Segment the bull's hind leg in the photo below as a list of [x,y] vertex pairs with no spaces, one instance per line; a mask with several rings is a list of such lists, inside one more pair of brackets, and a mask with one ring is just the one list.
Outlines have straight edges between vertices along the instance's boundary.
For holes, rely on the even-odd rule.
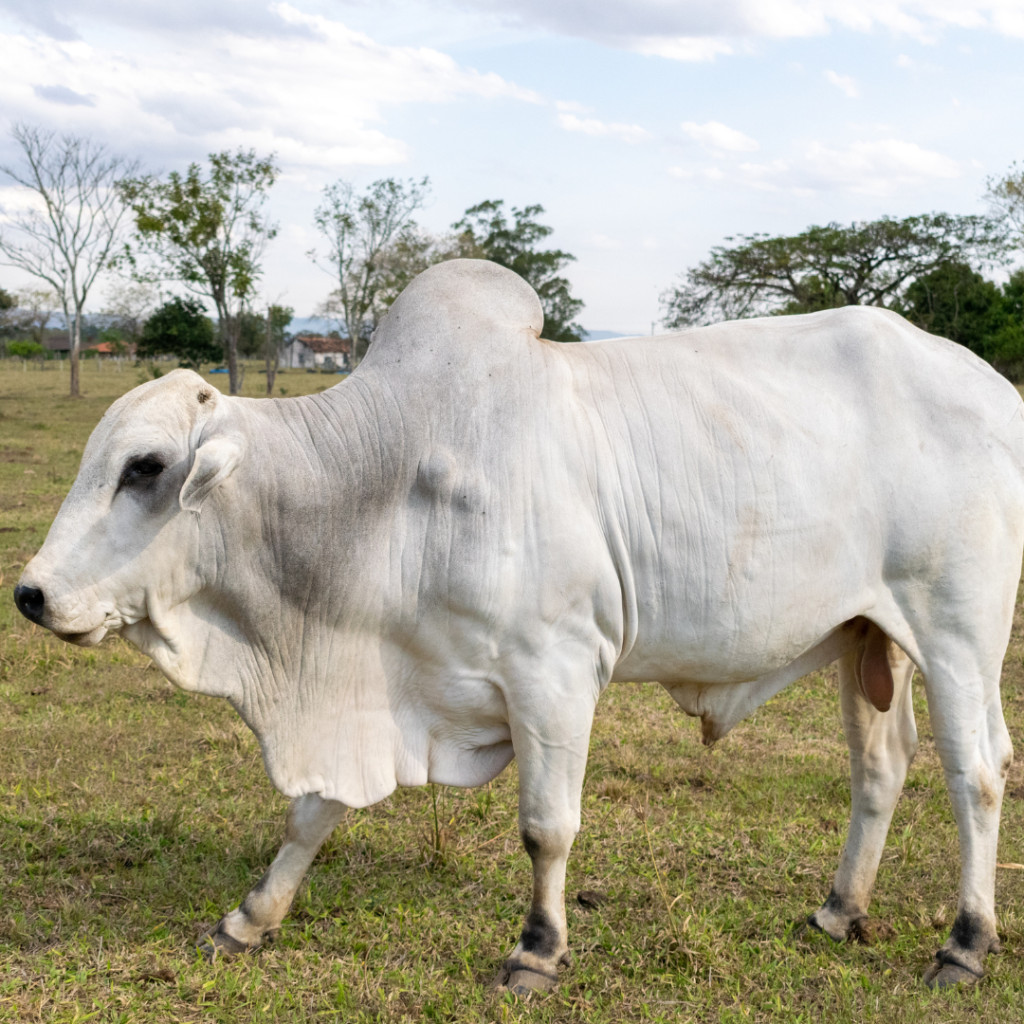
[[[842,717],[849,749],[851,772],[851,818],[849,831],[831,891],[826,903],[810,917],[810,923],[840,942],[849,937],[866,919],[870,896],[893,813],[918,742],[912,704],[911,678],[915,667],[909,658],[872,624],[864,644],[841,658],[839,668]],[[892,701],[884,712],[875,705],[886,703],[877,691],[883,687],[871,682],[870,656],[881,653],[887,658],[892,678]]]
[[958,827],[961,862],[961,880],[958,910],[950,935],[925,974],[925,982],[934,988],[978,981],[983,975],[985,954],[998,949],[994,900],[996,856],[1001,805],[1006,777],[1012,762],[1012,745],[1003,718],[999,695],[998,664],[988,673],[952,673],[942,664],[927,674],[926,681],[932,725]]
[[295,798],[289,807],[285,841],[269,869],[240,905],[223,917],[215,930],[202,941],[201,948],[208,953],[235,954],[256,948],[276,932],[289,909],[300,884],[320,847],[344,816],[345,806],[339,802],[326,800],[314,794]]

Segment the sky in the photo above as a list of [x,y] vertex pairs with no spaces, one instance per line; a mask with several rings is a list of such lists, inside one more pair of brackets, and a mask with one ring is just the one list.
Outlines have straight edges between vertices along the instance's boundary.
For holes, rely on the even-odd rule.
[[[8,131],[16,121],[88,137],[160,174],[238,146],[276,155],[281,171],[267,207],[280,230],[265,255],[260,298],[293,306],[298,316],[312,315],[333,284],[306,254],[321,245],[312,218],[323,186],[342,178],[361,189],[377,178],[431,179],[430,200],[417,219],[430,232],[444,232],[475,202],[502,198],[508,207],[541,204],[552,244],[577,257],[567,270],[574,294],[586,303],[579,320],[589,330],[649,334],[664,313],[658,299],[685,271],[737,234],[795,234],[812,225],[932,212],[985,213],[984,187],[1024,156],[1024,0],[528,0],[176,0],[174,4],[127,0],[0,0],[0,166],[19,160]],[[0,219],[22,200],[0,180]],[[12,291],[31,282],[0,266],[0,286]],[[116,282],[101,283],[88,308],[98,312]]]

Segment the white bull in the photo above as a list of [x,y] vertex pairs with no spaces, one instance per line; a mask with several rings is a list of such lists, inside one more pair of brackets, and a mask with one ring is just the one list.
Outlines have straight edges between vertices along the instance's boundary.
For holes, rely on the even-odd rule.
[[485,783],[518,758],[520,834],[533,863],[533,903],[499,980],[516,990],[552,986],[568,952],[563,890],[567,856],[580,823],[581,790],[595,703],[612,680],[659,680],[713,741],[791,680],[839,658],[842,711],[852,768],[852,823],[830,896],[810,921],[840,940],[864,917],[892,813],[917,743],[909,681],[919,667],[960,834],[961,884],[956,923],[925,978],[938,986],[977,979],[997,942],[994,881],[1000,803],[1013,752],[1000,707],[999,685],[1024,545],[1024,417],[1015,389],[965,349],[927,335],[888,312],[862,308],[732,323],[655,338],[566,346],[539,340],[543,317],[535,293],[516,275],[485,262],[457,261],[427,270],[396,301],[362,366],[348,380],[318,396],[273,401],[226,398],[187,370],[144,384],[114,403],[88,441],[77,480],[15,594],[24,613],[69,641],[92,645],[114,631],[136,644],[180,687],[227,697],[258,736],[271,781],[292,800],[285,843],[263,880],[221,921],[210,941],[227,952],[253,947],[279,926],[316,851],[348,808],[379,802],[398,785]]

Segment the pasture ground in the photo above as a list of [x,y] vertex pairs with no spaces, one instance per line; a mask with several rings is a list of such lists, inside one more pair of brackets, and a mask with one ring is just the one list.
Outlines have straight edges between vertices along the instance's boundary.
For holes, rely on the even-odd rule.
[[[818,1022],[1014,1022],[1024,1020],[1024,870],[999,870],[996,900],[1005,952],[988,957],[989,976],[975,991],[930,993],[919,979],[956,912],[958,842],[919,681],[914,685],[922,744],[898,807],[879,875],[872,912],[893,926],[872,945],[837,945],[802,924],[827,894],[841,848],[849,810],[848,773],[833,670],[805,679],[769,703],[709,752],[699,744],[699,730],[656,685],[612,687],[598,710],[584,795],[584,821],[567,874],[570,943],[575,961],[554,994],[524,1002],[490,993],[489,982],[515,941],[529,897],[529,865],[516,834],[514,765],[486,789],[404,789],[370,810],[354,812],[325,845],[276,943],[247,958],[209,963],[194,951],[195,940],[242,897],[272,858],[282,837],[285,802],[267,782],[255,741],[225,702],[178,692],[121,640],[86,651],[64,644],[19,617],[9,596],[23,566],[39,545],[74,475],[88,433],[112,399],[148,375],[137,369],[82,365],[83,399],[66,398],[67,371],[27,369],[0,361],[0,976],[0,1022],[32,1022],[577,1021]],[[999,860],[1024,862],[1024,624],[1017,624],[1006,663],[1003,702],[1019,755],[1007,788]],[[337,379],[291,371],[276,382],[291,395],[321,389]],[[255,396],[264,379],[251,367],[245,383]]]

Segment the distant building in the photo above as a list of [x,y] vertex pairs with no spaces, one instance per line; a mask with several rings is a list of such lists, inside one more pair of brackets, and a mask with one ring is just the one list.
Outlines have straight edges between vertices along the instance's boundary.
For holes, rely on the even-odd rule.
[[280,359],[280,367],[290,369],[350,370],[351,340],[308,334],[300,334],[295,336],[283,346]]
[[95,352],[98,357],[103,358],[110,358],[120,356],[134,359],[137,347],[134,342],[125,343],[119,346],[109,341],[107,341],[85,346],[86,351]]

